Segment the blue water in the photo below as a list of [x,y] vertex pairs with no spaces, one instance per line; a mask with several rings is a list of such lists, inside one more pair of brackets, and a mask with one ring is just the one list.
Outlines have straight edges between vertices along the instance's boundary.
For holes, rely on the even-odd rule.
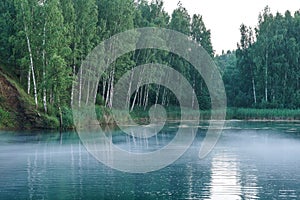
[[[200,160],[198,156],[199,148],[206,132],[206,126],[200,126],[194,143],[181,158],[169,166],[157,171],[141,174],[132,174],[118,171],[105,166],[88,153],[76,133],[69,132],[61,134],[53,132],[0,132],[0,199],[87,199],[218,199],[222,200],[247,199],[300,199],[300,123],[258,122],[228,122],[219,141],[213,151],[204,159]],[[157,136],[147,139],[136,139],[134,143],[124,135],[118,133],[112,135],[112,141],[119,144],[120,148],[147,151],[162,147],[172,139],[176,131],[176,124],[169,123]]]

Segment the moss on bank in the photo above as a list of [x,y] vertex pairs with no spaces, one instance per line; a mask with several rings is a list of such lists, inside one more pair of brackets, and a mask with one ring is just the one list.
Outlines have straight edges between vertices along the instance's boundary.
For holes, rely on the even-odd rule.
[[9,76],[2,72],[0,67],[0,128],[3,129],[54,129],[60,126],[56,117],[49,116],[40,112],[40,110],[35,108],[34,100],[20,87],[18,83],[17,83],[11,78]]

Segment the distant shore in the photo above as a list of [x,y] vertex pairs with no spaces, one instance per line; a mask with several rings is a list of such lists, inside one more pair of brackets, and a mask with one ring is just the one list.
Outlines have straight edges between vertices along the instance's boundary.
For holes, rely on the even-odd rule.
[[[284,109],[266,109],[244,108],[228,108],[226,112],[227,113],[225,121],[228,122],[240,121],[259,122],[283,122],[300,123],[300,110]],[[96,112],[99,123],[102,126],[117,126],[113,118],[111,112],[107,108],[96,106]],[[141,110],[137,110],[131,113],[132,119],[138,124],[149,124],[150,120],[147,111]],[[167,122],[180,122],[181,118],[181,113],[180,108],[173,107],[166,110],[167,112]],[[73,120],[72,117],[70,109],[69,115],[64,117],[64,119],[68,119],[68,124],[65,123],[64,130],[74,130]],[[211,116],[211,110],[200,110],[200,121],[209,121]],[[199,113],[197,114],[198,111],[192,110],[187,112],[190,116],[190,120],[193,121],[195,120]],[[60,130],[60,128],[52,126],[53,127],[44,126],[46,127],[39,127],[39,130]],[[2,125],[0,130],[19,130],[18,128],[10,127],[6,127]],[[120,120],[124,123],[129,122],[128,118],[122,118],[118,120]],[[26,127],[25,131],[26,130],[37,130],[37,127]]]

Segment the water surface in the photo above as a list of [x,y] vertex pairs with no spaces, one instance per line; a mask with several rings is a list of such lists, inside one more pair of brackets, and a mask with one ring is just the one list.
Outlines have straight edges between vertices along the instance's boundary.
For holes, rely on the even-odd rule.
[[[64,133],[34,132],[0,132],[0,199],[149,199],[218,199],[222,200],[247,199],[300,199],[300,123],[270,122],[228,122],[224,131],[216,147],[205,159],[201,160],[198,157],[199,148],[206,132],[206,128],[204,124],[200,126],[194,143],[182,157],[171,165],[161,170],[144,174],[131,174],[118,171],[105,166],[89,154],[81,143],[76,133]],[[112,141],[124,149],[129,151],[148,152],[161,148],[170,142],[177,130],[177,123],[170,123],[156,136],[146,139],[140,139],[131,137],[118,133],[113,134]]]

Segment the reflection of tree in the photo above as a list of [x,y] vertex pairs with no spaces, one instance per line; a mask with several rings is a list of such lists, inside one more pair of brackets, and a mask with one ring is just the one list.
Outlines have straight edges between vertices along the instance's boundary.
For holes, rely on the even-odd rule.
[[[86,166],[84,163],[88,156],[83,150],[83,147],[76,134],[70,133],[66,133],[53,136],[48,134],[49,138],[43,138],[43,140],[36,144],[31,144],[30,150],[27,154],[26,159],[27,160],[25,169],[27,174],[26,187],[27,187],[28,199],[41,199],[74,198],[76,199],[84,196],[83,183],[84,185],[84,167]],[[18,183],[19,179],[14,180]],[[64,191],[70,191],[67,193]]]
[[243,170],[241,171],[243,172],[242,175],[242,193],[244,198],[247,199],[254,199],[258,198],[259,188],[258,184],[257,186],[258,180],[258,179],[256,175],[257,171],[255,164],[248,166]]
[[[35,149],[35,154],[30,157],[29,155],[27,158],[27,183],[29,199],[47,199],[47,192],[48,186],[45,182],[44,177],[47,171],[47,160],[45,156],[45,150],[42,154],[38,154],[38,149]],[[39,163],[39,157],[42,157],[42,163]]]

